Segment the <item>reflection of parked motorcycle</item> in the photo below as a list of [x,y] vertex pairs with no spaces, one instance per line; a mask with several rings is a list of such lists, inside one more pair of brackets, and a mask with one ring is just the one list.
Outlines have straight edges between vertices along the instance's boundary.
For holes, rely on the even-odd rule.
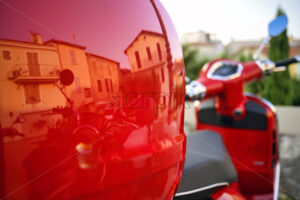
[[[187,157],[182,179],[179,189],[176,195],[177,199],[199,199],[210,196],[213,199],[277,199],[279,183],[279,177],[280,165],[278,161],[278,132],[275,108],[270,102],[251,94],[243,93],[243,85],[250,81],[259,79],[289,64],[299,62],[300,56],[276,63],[266,60],[256,60],[252,62],[243,63],[227,60],[216,60],[209,63],[204,66],[198,79],[187,85],[187,94],[186,98],[195,101],[205,99],[196,105],[197,131],[187,136]],[[262,50],[263,44],[266,44],[270,37],[278,35],[286,28],[287,22],[287,17],[283,15],[277,18],[269,24],[269,36],[258,50],[258,53]]]

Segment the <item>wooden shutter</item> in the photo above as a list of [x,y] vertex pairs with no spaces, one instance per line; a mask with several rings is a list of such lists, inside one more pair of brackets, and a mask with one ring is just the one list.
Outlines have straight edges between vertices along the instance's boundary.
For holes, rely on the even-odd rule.
[[137,66],[140,70],[141,66],[142,68],[141,63],[140,56],[138,51],[135,51],[135,55],[137,64]]
[[36,104],[40,102],[41,102],[40,96],[39,85],[37,84],[26,84],[24,85],[25,97],[25,103],[28,104]]
[[102,92],[102,87],[101,80],[97,80],[98,92]]
[[159,57],[159,60],[162,60],[162,55],[161,48],[159,43],[155,44],[157,45],[157,49]]
[[31,76],[38,76],[42,75],[40,73],[40,67],[38,61],[38,57],[37,53],[29,52],[27,52],[28,69],[30,77]]

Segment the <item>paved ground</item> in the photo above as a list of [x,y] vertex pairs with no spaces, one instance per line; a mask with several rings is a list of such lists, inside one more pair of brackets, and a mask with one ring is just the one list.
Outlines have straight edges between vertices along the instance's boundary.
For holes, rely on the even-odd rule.
[[[280,199],[300,199],[300,107],[280,106],[276,106],[278,116],[280,141],[279,140],[280,156],[281,169],[280,186],[281,190],[280,191]],[[185,113],[185,130],[187,134],[195,130],[195,113],[193,108],[193,104],[187,102]]]

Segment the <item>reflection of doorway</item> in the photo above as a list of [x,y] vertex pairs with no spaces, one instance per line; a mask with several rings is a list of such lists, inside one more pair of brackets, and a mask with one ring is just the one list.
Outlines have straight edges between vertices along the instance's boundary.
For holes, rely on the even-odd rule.
[[31,52],[27,52],[28,69],[30,77],[31,76],[40,76],[40,69],[38,61],[38,57],[37,53]]

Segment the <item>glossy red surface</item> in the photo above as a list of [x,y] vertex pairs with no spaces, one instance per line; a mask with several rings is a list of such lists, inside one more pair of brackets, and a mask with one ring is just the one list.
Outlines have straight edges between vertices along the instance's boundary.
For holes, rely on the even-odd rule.
[[[207,64],[203,67],[200,75],[197,80],[203,84],[206,88],[205,99],[213,96],[217,96],[217,102],[216,107],[219,113],[221,114],[234,116],[233,113],[235,109],[239,109],[244,111],[245,99],[243,93],[243,87],[244,83],[251,81],[255,79],[258,79],[262,77],[262,71],[255,62],[243,63],[242,64],[243,69],[240,75],[231,78],[227,80],[220,80],[212,79],[208,76],[210,69],[214,67],[216,63],[221,62],[227,62],[235,64],[241,64],[234,61],[219,59],[220,60],[215,60]],[[241,113],[244,115],[244,112]]]
[[[174,28],[165,10],[158,0],[135,0],[67,1],[54,0],[48,1],[31,0],[27,1],[13,0],[0,2],[0,67],[0,122],[1,126],[0,143],[0,198],[11,199],[68,199],[72,198],[91,199],[171,199],[175,193],[182,173],[185,155],[185,138],[183,127],[185,85],[184,78],[185,74],[181,47]],[[60,81],[58,73],[67,69],[73,72],[74,80],[70,85],[66,85],[73,77],[68,75]]]
[[[245,195],[268,194],[273,192],[274,177],[275,171],[274,167],[278,160],[278,146],[276,114],[273,108],[263,100],[243,93],[243,84],[251,80],[262,78],[262,72],[255,62],[246,63],[242,63],[243,67],[241,75],[228,80],[213,80],[207,77],[207,73],[214,63],[218,62],[219,60],[210,63],[205,67],[204,67],[198,80],[204,85],[207,86],[208,93],[205,97],[208,98],[214,96],[216,97],[215,107],[218,113],[222,115],[232,116],[236,120],[242,119],[245,115],[245,104],[250,100],[259,104],[265,108],[266,112],[267,130],[259,130],[235,128],[231,128],[223,126],[217,126],[203,123],[199,123],[198,116],[196,113],[197,123],[197,129],[207,129],[216,131],[221,135],[232,160],[238,172],[239,185],[244,196]],[[233,115],[234,109],[238,109],[242,110],[242,115],[238,118]],[[219,85],[217,91],[215,88],[211,89],[210,85]],[[196,112],[197,114],[200,107],[196,107]],[[232,61],[226,61],[230,62],[236,63]]]
[[238,189],[231,185],[229,186],[228,186],[219,190],[210,197],[214,200],[246,200],[246,198],[242,196]]

